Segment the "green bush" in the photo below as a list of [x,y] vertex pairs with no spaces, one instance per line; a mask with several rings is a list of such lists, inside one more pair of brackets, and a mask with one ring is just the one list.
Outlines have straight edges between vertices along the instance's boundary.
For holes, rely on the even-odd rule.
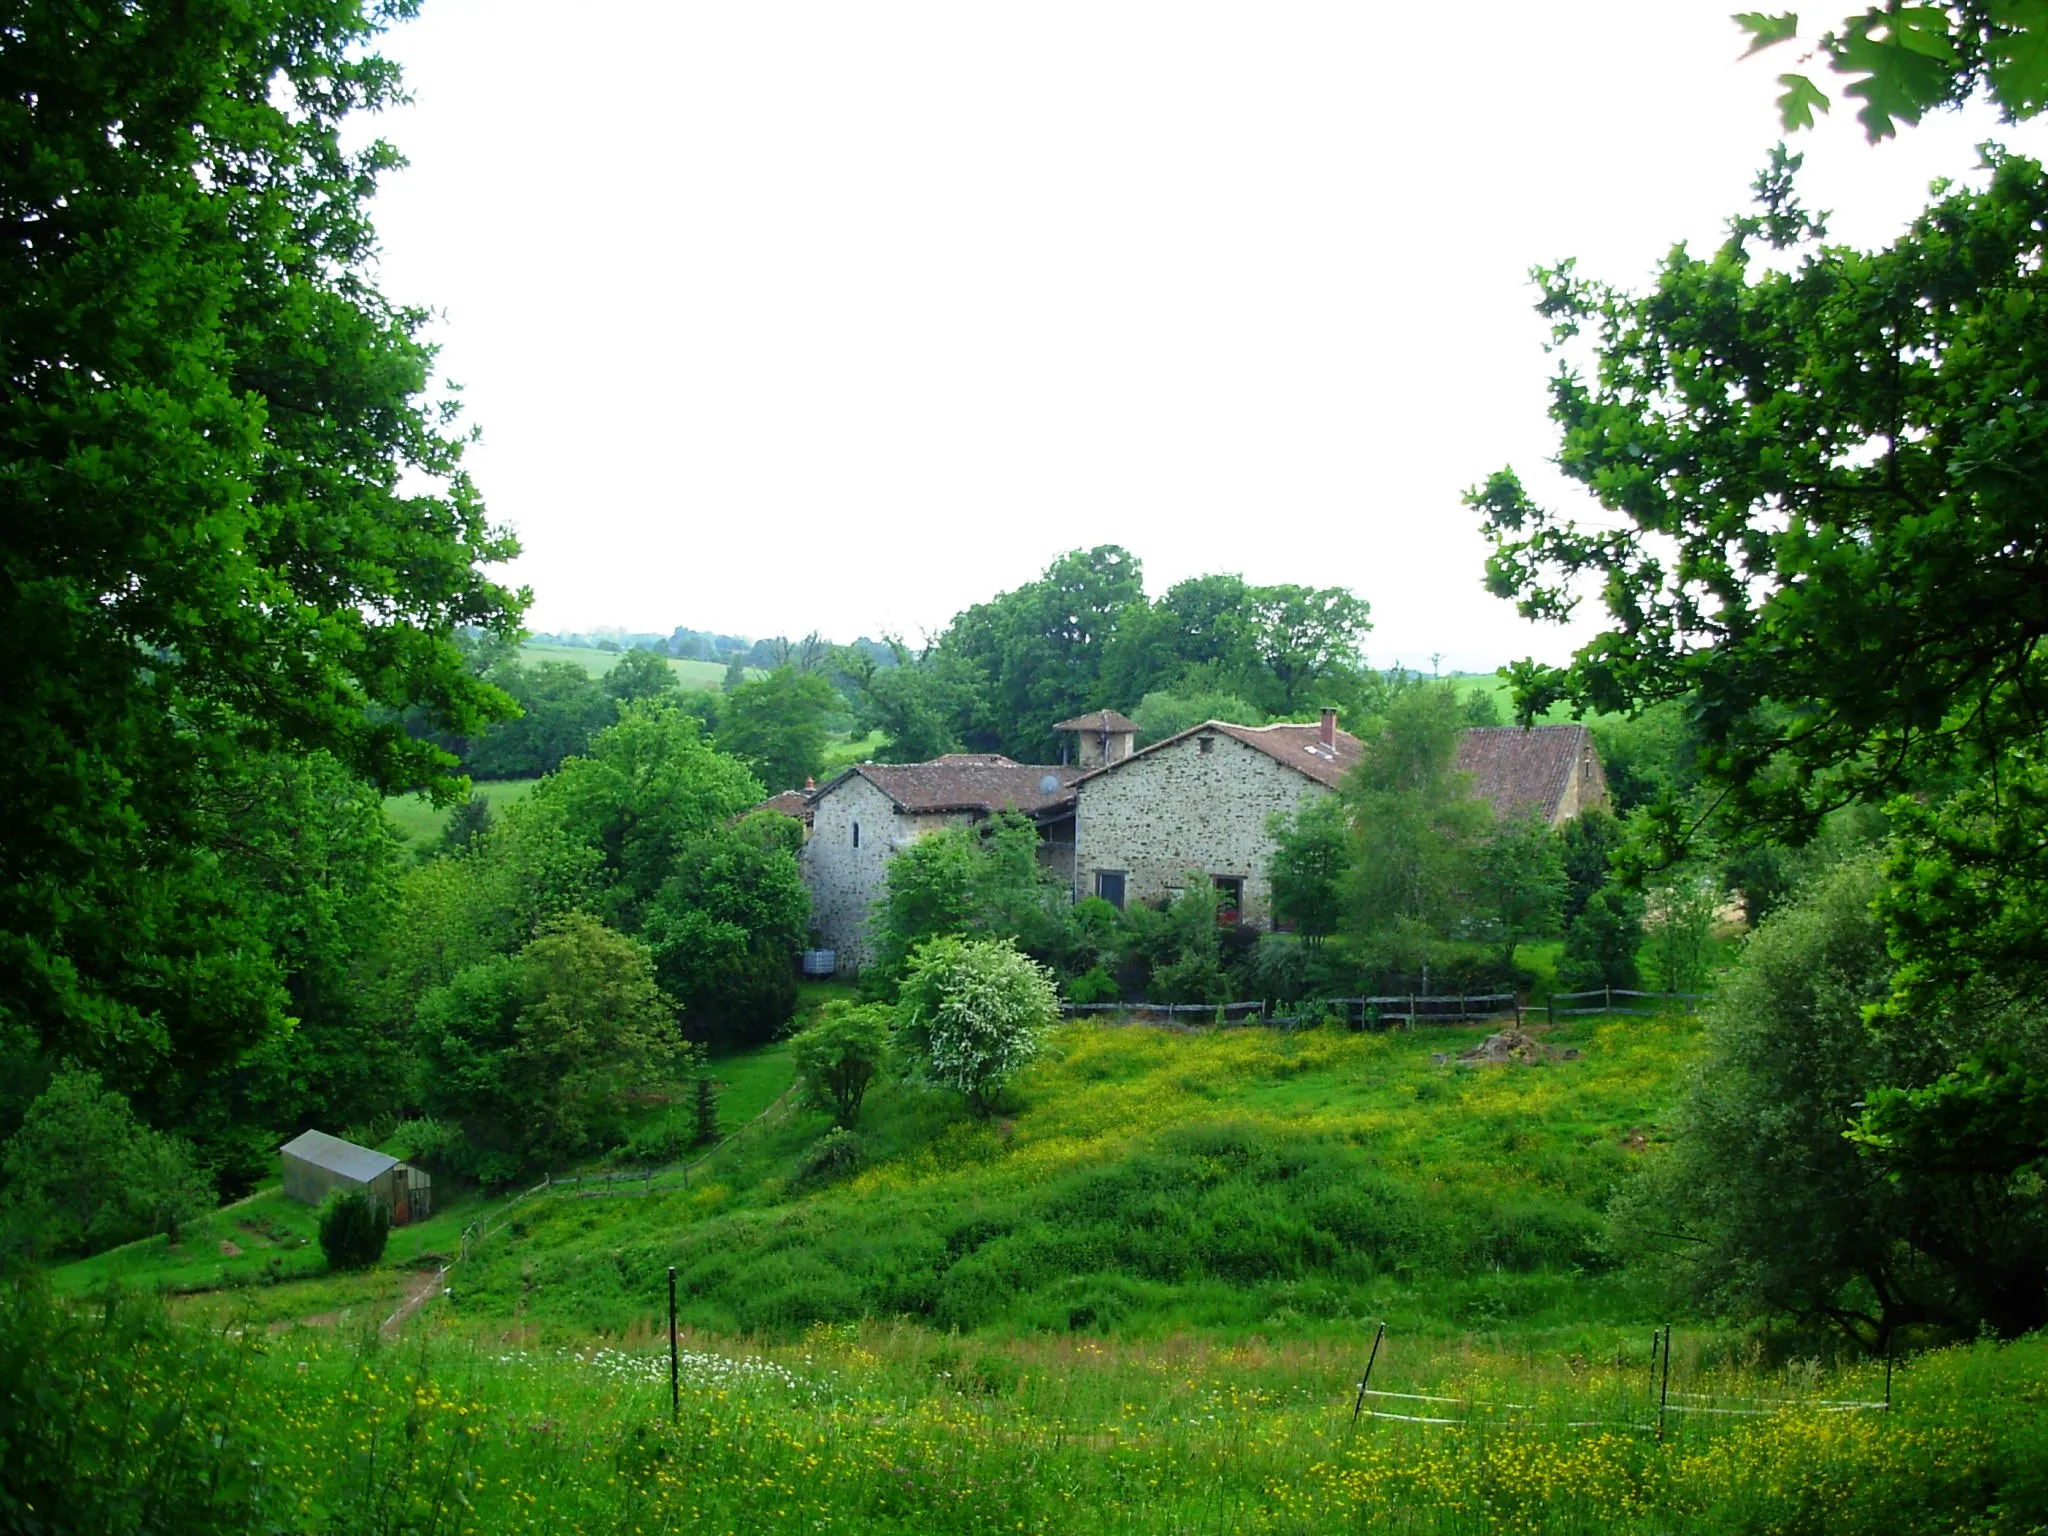
[[1075,1006],[1116,1002],[1120,994],[1117,983],[1104,966],[1097,964],[1086,971],[1065,981],[1064,988],[1067,1000]]
[[1592,893],[1581,913],[1570,922],[1556,974],[1562,990],[1575,991],[1606,987],[1635,988],[1639,983],[1636,955],[1643,942],[1644,901],[1638,894],[1612,883]]
[[868,1087],[880,1071],[889,1046],[889,1017],[886,1008],[832,1003],[823,1009],[814,1023],[794,1037],[792,1044],[797,1069],[804,1079],[806,1096],[812,1103],[833,1113],[840,1127],[854,1123]]
[[383,1204],[360,1190],[332,1194],[319,1213],[318,1240],[330,1268],[339,1271],[367,1268],[382,1259],[389,1233],[389,1213]]
[[675,1113],[670,1113],[635,1130],[622,1148],[627,1161],[646,1167],[657,1167],[678,1161],[697,1140],[694,1119]]
[[835,1126],[805,1150],[796,1174],[800,1183],[825,1183],[857,1170],[865,1160],[865,1147],[859,1135],[843,1126]]

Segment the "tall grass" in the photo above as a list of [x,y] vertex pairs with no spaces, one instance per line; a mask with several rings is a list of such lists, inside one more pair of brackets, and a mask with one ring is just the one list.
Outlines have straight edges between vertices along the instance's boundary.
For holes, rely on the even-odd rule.
[[35,1290],[0,1295],[0,1527],[51,1532],[421,1532],[887,1531],[956,1532],[1428,1531],[1904,1533],[2036,1529],[2048,1516],[2048,1348],[2040,1339],[1929,1354],[1901,1371],[1894,1414],[1829,1413],[1816,1399],[1871,1389],[1867,1376],[1756,1374],[1734,1364],[1687,1374],[1696,1385],[1791,1399],[1760,1418],[1694,1416],[1665,1435],[1579,1421],[1642,1404],[1641,1361],[1537,1360],[1432,1346],[1388,1379],[1532,1405],[1451,1429],[1349,1419],[1355,1359],[1320,1345],[1228,1347],[1174,1339],[1124,1347],[1086,1338],[969,1344],[898,1325],[820,1326],[783,1345],[685,1345],[681,1412],[669,1419],[666,1352],[645,1345],[578,1352],[512,1350],[476,1337],[417,1335],[397,1347],[301,1332],[195,1331],[133,1300],[69,1313]]

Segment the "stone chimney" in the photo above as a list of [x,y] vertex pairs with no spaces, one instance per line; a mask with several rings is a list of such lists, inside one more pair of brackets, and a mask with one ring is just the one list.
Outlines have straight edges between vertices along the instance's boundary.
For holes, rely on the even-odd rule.
[[1334,749],[1335,743],[1337,712],[1334,708],[1322,708],[1319,730],[1319,739],[1324,747]]

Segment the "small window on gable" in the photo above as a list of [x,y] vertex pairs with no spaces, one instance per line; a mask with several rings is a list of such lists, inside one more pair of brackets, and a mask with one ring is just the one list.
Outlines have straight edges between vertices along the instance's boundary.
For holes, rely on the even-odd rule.
[[861,830],[858,820],[852,822],[851,827],[852,846],[858,848],[861,844]]
[[1212,752],[1215,744],[1215,738],[1211,736],[1202,736],[1197,738],[1199,753],[1208,754]]

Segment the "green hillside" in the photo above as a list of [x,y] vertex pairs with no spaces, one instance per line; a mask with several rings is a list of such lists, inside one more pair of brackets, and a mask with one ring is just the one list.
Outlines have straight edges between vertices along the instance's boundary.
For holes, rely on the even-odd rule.
[[[384,802],[384,813],[410,847],[417,849],[430,845],[440,834],[450,813],[449,809],[436,807],[419,795],[388,796]],[[495,813],[525,798],[537,781],[529,779],[494,781],[478,781],[473,784],[473,792],[484,795]]]
[[[1600,1204],[1658,1134],[1698,1043],[1693,1021],[1607,1019],[1558,1028],[1544,1064],[1476,1069],[1449,1064],[1480,1028],[1377,1035],[1068,1024],[994,1120],[900,1083],[879,1089],[861,1115],[866,1167],[822,1187],[802,1173],[825,1117],[794,1105],[786,1046],[721,1061],[729,1110],[761,1117],[711,1158],[654,1186],[559,1183],[538,1195],[453,1198],[433,1220],[395,1234],[383,1266],[354,1277],[320,1272],[310,1213],[270,1191],[187,1228],[176,1251],[159,1238],[56,1271],[60,1296],[115,1280],[177,1293],[178,1329],[131,1301],[70,1327],[27,1294],[5,1299],[7,1335],[55,1369],[147,1412],[178,1403],[158,1438],[115,1435],[116,1414],[24,1425],[91,1462],[94,1492],[209,1486],[207,1467],[264,1468],[227,1496],[409,1529],[1185,1532],[1243,1530],[1924,1532],[2024,1528],[2047,1509],[2035,1471],[2048,1447],[2041,1340],[1931,1352],[1901,1366],[1891,1387],[1879,1362],[1770,1361],[1712,1325],[1681,1327],[1662,1389],[1649,1358],[1655,1304],[1614,1270],[1600,1240]],[[673,1263],[684,1321],[673,1417],[663,1313]],[[403,1304],[425,1301],[401,1349],[377,1337]],[[455,1265],[461,1227],[489,1215],[494,1229]],[[1355,1393],[1381,1321],[1371,1397]]]
[[[520,646],[520,660],[533,664],[545,661],[566,662],[582,667],[593,676],[602,676],[615,666],[622,652],[586,647],[557,646],[528,643]],[[720,687],[727,669],[723,663],[667,658],[669,666],[685,690],[715,690]],[[749,676],[760,676],[759,669],[749,669]]]
[[[1514,699],[1512,685],[1495,673],[1460,673],[1450,675],[1448,680],[1454,684],[1461,699],[1474,691],[1485,693],[1494,699],[1503,723],[1512,723],[1514,719]],[[1576,718],[1567,705],[1555,705],[1537,717],[1537,724],[1553,724],[1570,723]],[[1594,715],[1583,717],[1589,722],[1611,717]]]
[[[890,1083],[872,1093],[859,1125],[866,1165],[836,1184],[804,1176],[806,1154],[830,1122],[779,1097],[792,1073],[784,1046],[721,1063],[732,1089],[727,1121],[774,1106],[748,1134],[688,1175],[629,1198],[540,1197],[464,1266],[447,1313],[452,1321],[519,1318],[575,1337],[644,1325],[674,1263],[684,1279],[686,1317],[699,1328],[791,1336],[814,1324],[902,1316],[939,1329],[993,1335],[1096,1333],[1154,1336],[1182,1328],[1312,1335],[1388,1315],[1410,1330],[1572,1329],[1651,1317],[1602,1251],[1600,1206],[1648,1144],[1692,1058],[1693,1020],[1594,1020],[1558,1027],[1550,1045],[1582,1054],[1532,1067],[1466,1068],[1444,1063],[1485,1033],[1477,1028],[1372,1034],[1240,1029],[1183,1034],[1142,1026],[1069,1023],[1015,1090],[1009,1114],[979,1121],[950,1096]],[[71,1277],[193,1284],[192,1259],[156,1239],[67,1269]],[[271,1320],[302,1315],[288,1284],[236,1300]],[[198,1223],[182,1247],[244,1239]],[[424,1251],[415,1239],[394,1262]]]

